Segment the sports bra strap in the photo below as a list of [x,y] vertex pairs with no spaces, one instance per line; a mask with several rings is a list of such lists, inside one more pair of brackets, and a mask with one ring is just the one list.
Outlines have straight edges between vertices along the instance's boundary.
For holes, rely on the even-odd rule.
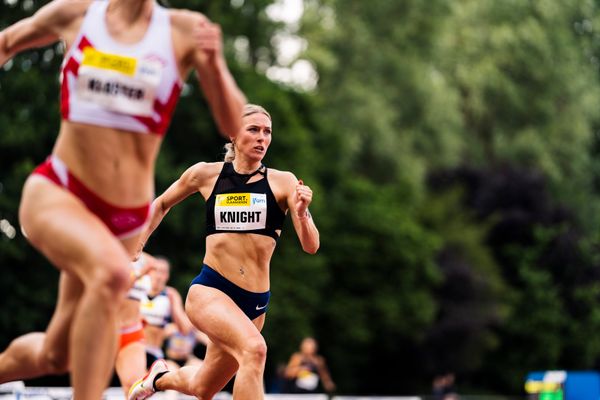
[[260,167],[256,170],[248,174],[243,174],[236,172],[233,166],[233,163],[226,163],[226,171],[224,171],[224,175],[230,177],[236,184],[240,185],[247,184],[250,179],[256,175],[259,174],[263,175],[266,179],[267,175],[267,169],[265,165],[261,163]]

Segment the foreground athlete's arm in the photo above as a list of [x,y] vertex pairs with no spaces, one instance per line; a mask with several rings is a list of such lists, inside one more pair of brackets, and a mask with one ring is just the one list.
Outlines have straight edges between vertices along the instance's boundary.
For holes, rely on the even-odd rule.
[[228,68],[223,52],[223,45],[222,34],[220,26],[207,20],[196,27],[194,34],[197,46],[194,63],[197,72],[200,84],[210,106],[213,115],[221,132],[230,139],[236,136],[242,127],[242,118],[243,108],[246,103],[246,98],[237,85]]
[[177,33],[189,43],[187,64],[196,71],[201,88],[204,94],[220,132],[228,139],[237,135],[241,128],[241,121],[243,108],[246,103],[246,98],[239,88],[228,68],[223,52],[223,45],[222,34],[220,26],[212,22],[205,16],[197,12],[187,11],[173,13],[174,26],[177,30]]
[[77,18],[83,16],[89,4],[89,0],[74,1],[72,0],[54,0],[41,8],[32,16],[21,20],[11,25],[0,32],[0,66],[4,64],[21,51],[44,46],[55,42],[64,38],[65,34],[70,28]]

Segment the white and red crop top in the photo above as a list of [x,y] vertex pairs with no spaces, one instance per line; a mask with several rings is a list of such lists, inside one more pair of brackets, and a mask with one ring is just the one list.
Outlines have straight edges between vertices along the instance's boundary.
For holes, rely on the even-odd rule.
[[145,323],[149,325],[163,327],[172,321],[172,314],[171,303],[166,290],[166,289],[154,296],[148,295],[140,304],[140,312]]
[[87,11],[78,36],[64,59],[61,75],[61,113],[64,120],[143,133],[152,133],[164,135],[168,127],[183,85],[179,75],[172,45],[169,11],[155,3],[151,19],[144,37],[139,42],[130,45],[117,42],[110,36],[106,26],[106,12],[109,1],[97,0],[91,3]]

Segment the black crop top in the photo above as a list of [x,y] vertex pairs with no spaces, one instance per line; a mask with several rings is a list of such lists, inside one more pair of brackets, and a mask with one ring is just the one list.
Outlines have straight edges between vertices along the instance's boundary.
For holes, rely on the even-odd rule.
[[[216,233],[253,233],[272,237],[277,240],[279,236],[276,231],[282,229],[286,214],[280,208],[270,187],[267,177],[267,169],[263,164],[256,172],[249,174],[240,174],[235,171],[231,162],[225,162],[211,194],[206,202],[206,219],[207,227],[206,232],[207,236]],[[262,174],[263,178],[247,184],[249,179],[257,174]]]

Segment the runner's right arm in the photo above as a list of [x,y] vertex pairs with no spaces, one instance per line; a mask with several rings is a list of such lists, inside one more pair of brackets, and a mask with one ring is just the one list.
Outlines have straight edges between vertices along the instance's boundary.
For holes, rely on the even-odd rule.
[[17,54],[22,51],[51,44],[63,38],[63,33],[78,16],[82,16],[90,1],[82,1],[54,0],[41,8],[33,15],[16,22],[0,32],[0,66],[4,64]]
[[189,196],[199,191],[203,177],[204,166],[206,163],[200,162],[187,169],[170,187],[153,201],[152,206],[152,213],[148,227],[142,236],[138,251],[138,255],[142,250],[149,237],[158,226],[171,208],[182,201]]

